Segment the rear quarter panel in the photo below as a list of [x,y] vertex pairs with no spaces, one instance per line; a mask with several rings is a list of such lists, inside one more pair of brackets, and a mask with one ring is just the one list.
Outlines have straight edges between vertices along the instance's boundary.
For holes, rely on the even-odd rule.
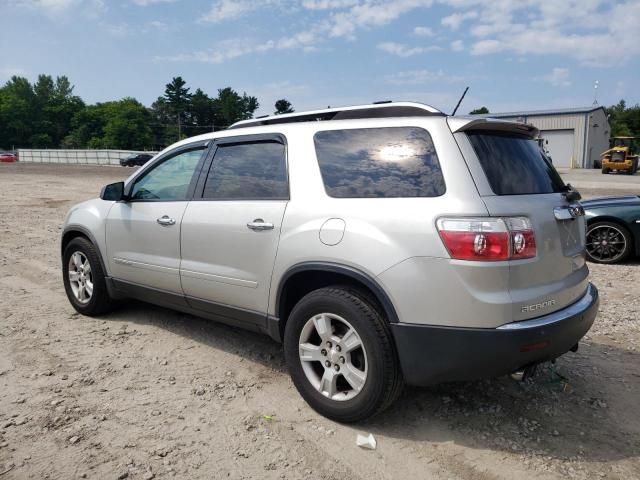
[[[416,321],[416,313],[404,300],[408,282],[424,280],[424,275],[419,278],[404,278],[399,284],[392,275],[387,283],[382,273],[410,258],[450,258],[438,235],[435,224],[437,217],[447,215],[488,215],[444,118],[434,118],[372,119],[283,126],[281,130],[288,142],[289,170],[291,197],[284,217],[270,294],[269,313],[274,314],[278,285],[287,270],[303,262],[331,262],[355,268],[377,279],[396,307],[400,321]],[[423,198],[332,198],[326,194],[315,151],[314,134],[318,131],[338,129],[392,127],[399,126],[421,127],[427,130],[432,137],[446,183],[446,191],[441,197]],[[342,239],[337,245],[326,245],[320,241],[320,228],[326,221],[333,218],[344,219],[345,227]],[[416,307],[424,317],[425,298],[423,294]],[[428,292],[428,283],[415,286],[419,291]],[[431,282],[438,282],[438,278],[430,278]]]

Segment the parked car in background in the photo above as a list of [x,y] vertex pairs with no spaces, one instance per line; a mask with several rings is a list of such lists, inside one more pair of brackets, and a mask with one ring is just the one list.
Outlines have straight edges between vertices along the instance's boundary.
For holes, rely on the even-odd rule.
[[15,162],[18,161],[18,156],[16,153],[10,152],[0,152],[0,162],[7,163]]
[[129,167],[136,166],[141,166],[148,162],[154,156],[146,153],[138,153],[136,154],[132,154],[120,160],[120,165]]
[[585,218],[575,194],[563,181],[533,140],[538,132],[532,125],[472,117],[451,117],[427,105],[403,102],[287,114],[238,122],[225,131],[201,135],[170,146],[125,181],[104,186],[101,197],[73,207],[65,220],[61,248],[64,287],[71,305],[83,315],[99,315],[109,310],[117,298],[134,298],[267,334],[284,344],[285,357],[294,385],[312,408],[332,419],[344,422],[360,421],[389,407],[405,384],[424,385],[530,372],[534,366],[574,350],[594,321],[598,307],[598,290],[589,282],[585,254]]
[[587,221],[587,233],[586,250],[588,259],[594,262],[611,264],[621,262],[633,255],[640,255],[640,196],[623,196],[592,199],[580,202],[584,208]]

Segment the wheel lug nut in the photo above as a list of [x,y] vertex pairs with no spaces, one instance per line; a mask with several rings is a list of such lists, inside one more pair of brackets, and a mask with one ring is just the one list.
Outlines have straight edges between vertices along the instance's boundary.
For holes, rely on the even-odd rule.
[[329,341],[327,341],[326,344],[327,347],[330,348],[332,347],[332,343]]
[[326,367],[330,367],[331,365],[331,363],[328,359],[326,362],[325,360],[325,365]]
[[322,349],[321,352],[322,355],[325,356],[327,355],[327,351],[326,349]]
[[340,361],[343,365],[345,362],[345,357],[340,357]]
[[336,351],[339,352],[341,351],[341,349],[340,345],[336,345]]
[[336,364],[335,366],[334,364],[334,367],[335,371],[339,371],[340,370],[340,366]]

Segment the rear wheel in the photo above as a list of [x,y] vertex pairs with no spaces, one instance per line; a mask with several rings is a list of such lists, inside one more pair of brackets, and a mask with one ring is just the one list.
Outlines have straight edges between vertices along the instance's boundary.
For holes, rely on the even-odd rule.
[[70,302],[76,311],[84,315],[93,316],[105,313],[113,307],[114,303],[107,291],[105,277],[96,248],[90,241],[83,237],[77,237],[70,241],[63,252],[63,278],[65,291]]
[[623,261],[630,254],[632,247],[632,238],[627,229],[620,225],[612,222],[599,222],[589,226],[586,237],[586,249],[588,257],[593,262],[610,264]]
[[403,384],[390,331],[386,322],[377,306],[361,293],[346,287],[327,287],[309,293],[296,304],[287,321],[284,338],[285,357],[293,381],[300,394],[315,411],[331,419],[341,422],[355,422],[371,417],[388,407],[399,395]]
[[610,173],[610,169],[606,168],[603,167],[601,171],[603,173],[601,174],[606,174]]

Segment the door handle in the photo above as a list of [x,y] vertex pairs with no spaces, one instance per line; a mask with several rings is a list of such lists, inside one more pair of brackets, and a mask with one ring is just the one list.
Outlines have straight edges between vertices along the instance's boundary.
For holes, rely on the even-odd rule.
[[168,217],[170,216],[165,215],[157,219],[157,223],[163,226],[171,226],[175,224],[176,223],[175,219]]
[[251,222],[247,223],[247,227],[252,230],[257,231],[259,231],[272,230],[275,226],[271,223],[264,222],[264,220],[260,218],[256,218],[258,219],[255,219]]

